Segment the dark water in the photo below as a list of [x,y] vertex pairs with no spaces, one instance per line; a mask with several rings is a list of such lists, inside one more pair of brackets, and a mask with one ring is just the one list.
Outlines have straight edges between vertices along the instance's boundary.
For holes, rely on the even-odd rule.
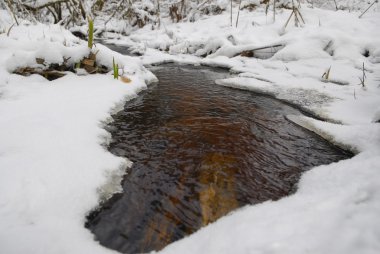
[[202,67],[184,67],[173,65],[167,65],[153,70],[161,82],[126,104],[123,111],[114,116],[115,121],[110,128],[113,139],[109,149],[114,154],[127,157],[134,162],[123,182],[124,193],[116,195],[104,205],[100,211],[94,212],[89,216],[87,226],[95,235],[102,245],[126,253],[147,252],[153,250],[160,250],[168,244],[194,232],[200,228],[237,208],[247,204],[256,204],[270,199],[276,200],[293,192],[301,173],[313,166],[326,164],[350,157],[350,154],[336,148],[317,136],[287,121],[284,116],[291,114],[301,114],[298,110],[290,107],[277,100],[252,93],[215,85],[213,80],[225,76],[224,72]]
[[112,50],[120,53],[124,55],[135,56],[137,56],[136,55],[132,53],[130,49],[126,46],[118,45],[107,43],[101,40],[98,41],[98,42]]

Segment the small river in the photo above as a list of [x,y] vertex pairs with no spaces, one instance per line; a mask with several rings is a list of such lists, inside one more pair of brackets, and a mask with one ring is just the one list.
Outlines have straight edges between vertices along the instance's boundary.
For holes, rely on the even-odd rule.
[[348,158],[352,155],[332,145],[316,135],[286,120],[285,115],[301,115],[300,111],[270,97],[217,85],[213,81],[228,76],[227,72],[216,68],[185,66],[171,64],[151,69],[158,78],[160,83],[151,86],[137,98],[128,102],[122,111],[113,116],[115,121],[107,128],[111,131],[113,140],[108,149],[115,155],[126,157],[134,163],[128,170],[122,184],[124,192],[115,195],[98,210],[89,215],[86,225],[102,245],[126,253],[138,253],[161,249],[170,243],[186,236],[238,208],[248,204],[255,204],[268,200],[277,200],[294,192],[301,174],[312,167]]

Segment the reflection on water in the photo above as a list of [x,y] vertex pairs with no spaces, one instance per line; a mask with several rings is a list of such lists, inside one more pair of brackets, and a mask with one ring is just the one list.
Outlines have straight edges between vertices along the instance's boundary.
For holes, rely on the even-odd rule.
[[94,212],[88,218],[87,227],[93,232],[100,243],[110,248],[128,253],[146,252],[161,249],[170,243],[194,232],[201,227],[246,204],[255,204],[269,199],[276,200],[291,193],[303,171],[317,165],[325,164],[349,157],[350,155],[327,143],[317,136],[287,121],[284,115],[293,114],[300,114],[300,112],[274,99],[248,92],[219,86],[214,84],[215,79],[223,77],[224,72],[202,67],[183,67],[176,65],[166,65],[153,70],[160,82],[126,105],[123,111],[114,116],[115,122],[111,125],[113,141],[110,146],[110,151],[117,155],[126,157],[134,162],[123,182],[124,193],[116,195],[104,205],[100,211]]

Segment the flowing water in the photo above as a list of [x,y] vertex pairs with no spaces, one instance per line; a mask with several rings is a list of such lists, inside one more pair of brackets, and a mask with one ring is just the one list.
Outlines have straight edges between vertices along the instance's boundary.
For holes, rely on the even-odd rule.
[[126,103],[124,110],[113,116],[115,121],[109,126],[113,139],[109,149],[112,153],[129,158],[133,163],[122,183],[124,192],[115,195],[98,210],[90,214],[86,225],[95,235],[102,245],[126,253],[138,253],[161,249],[168,244],[194,232],[231,211],[247,204],[255,204],[268,200],[276,200],[293,192],[302,172],[314,166],[326,164],[350,157],[350,154],[335,147],[316,135],[295,125],[287,120],[284,116],[301,114],[298,110],[272,98],[245,91],[215,85],[214,80],[227,75],[225,71],[203,67],[187,67],[176,65],[165,65],[152,70],[160,80],[137,98]]

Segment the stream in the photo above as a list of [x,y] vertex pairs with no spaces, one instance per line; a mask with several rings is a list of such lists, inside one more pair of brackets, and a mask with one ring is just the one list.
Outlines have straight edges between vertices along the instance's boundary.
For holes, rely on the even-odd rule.
[[298,126],[287,120],[285,116],[302,114],[299,110],[273,98],[246,91],[215,85],[214,80],[229,76],[226,71],[217,68],[186,66],[175,64],[168,64],[150,69],[158,77],[159,83],[151,86],[136,98],[126,103],[124,109],[113,116],[114,120],[107,128],[112,133],[112,141],[108,150],[118,156],[126,157],[133,162],[122,182],[123,192],[117,194],[88,216],[86,226],[101,244],[109,248],[125,253],[137,253],[163,249],[167,245],[186,236],[238,208],[248,204],[256,204],[269,200],[277,200],[293,193],[301,174],[312,167],[333,162],[351,157],[351,154],[334,146],[313,133]]

